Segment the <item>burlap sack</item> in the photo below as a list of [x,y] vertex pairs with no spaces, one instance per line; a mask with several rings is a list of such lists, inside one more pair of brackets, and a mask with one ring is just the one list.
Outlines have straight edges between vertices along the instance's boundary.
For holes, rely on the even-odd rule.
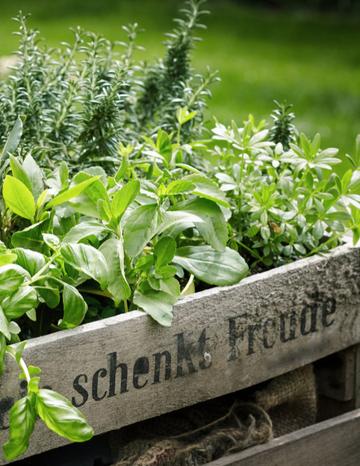
[[238,395],[213,400],[204,405],[189,408],[144,422],[113,434],[111,442],[117,459],[116,466],[199,466],[236,451],[267,442],[274,436],[278,436],[312,424],[316,419],[316,390],[314,373],[311,366],[307,366],[274,379],[265,385],[261,390],[248,394],[241,401]]

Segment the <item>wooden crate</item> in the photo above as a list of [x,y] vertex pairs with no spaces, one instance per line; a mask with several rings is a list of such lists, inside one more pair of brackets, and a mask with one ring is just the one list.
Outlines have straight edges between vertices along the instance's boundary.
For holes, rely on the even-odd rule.
[[[142,312],[136,311],[30,341],[24,355],[28,362],[43,368],[43,384],[65,394],[87,415],[97,434],[108,431],[257,384],[360,342],[360,249],[346,245],[338,248],[326,255],[313,257],[267,272],[251,276],[235,286],[207,290],[183,299],[176,305],[174,322],[172,328],[161,328]],[[0,381],[0,444],[6,440],[7,416],[9,407],[24,390],[17,378],[17,372],[12,362],[8,361],[6,373]],[[27,455],[33,455],[66,444],[65,440],[49,433],[38,422]]]
[[278,438],[264,445],[254,447],[239,453],[228,456],[207,464],[209,466],[295,466],[359,466],[360,462],[360,410],[358,409],[337,417],[311,426]]

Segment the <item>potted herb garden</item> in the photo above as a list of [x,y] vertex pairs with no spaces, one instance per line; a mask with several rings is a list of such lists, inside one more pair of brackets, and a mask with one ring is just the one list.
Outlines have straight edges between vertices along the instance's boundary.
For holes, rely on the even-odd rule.
[[251,115],[242,125],[204,124],[204,111],[211,84],[218,79],[215,73],[195,74],[188,61],[202,10],[200,1],[189,1],[185,14],[167,40],[165,58],[151,65],[135,62],[136,26],[124,28],[129,38],[124,51],[117,52],[110,40],[76,29],[73,43],[53,52],[44,47],[24,17],[19,15],[20,39],[17,64],[8,76],[0,82],[0,179],[2,192],[0,222],[0,436],[4,454],[1,464],[73,441],[84,442],[94,435],[258,383],[360,341],[359,305],[360,249],[345,243],[344,236],[351,231],[356,244],[360,236],[360,139],[348,159],[350,168],[340,177],[333,169],[341,160],[336,149],[322,149],[320,135],[310,138],[297,131],[290,105],[278,104],[269,122],[256,122]]

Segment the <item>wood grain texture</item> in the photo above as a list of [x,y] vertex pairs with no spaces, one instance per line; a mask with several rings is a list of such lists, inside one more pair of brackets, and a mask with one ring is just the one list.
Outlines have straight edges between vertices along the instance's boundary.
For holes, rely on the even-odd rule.
[[208,464],[208,466],[291,466],[359,466],[360,462],[360,410],[356,410],[333,419],[325,421],[278,438],[264,445],[254,447],[237,454],[222,458]]
[[[23,355],[28,363],[40,366],[43,371],[42,384],[51,387],[69,397],[86,415],[98,434],[254,385],[360,342],[360,249],[344,245],[327,255],[314,257],[247,278],[238,285],[207,290],[183,299],[176,306],[172,328],[161,328],[142,312],[136,311],[30,341]],[[8,360],[6,372],[0,382],[0,445],[7,439],[7,408],[22,391],[13,362]],[[46,431],[38,421],[27,455],[32,455],[65,444],[66,441]]]

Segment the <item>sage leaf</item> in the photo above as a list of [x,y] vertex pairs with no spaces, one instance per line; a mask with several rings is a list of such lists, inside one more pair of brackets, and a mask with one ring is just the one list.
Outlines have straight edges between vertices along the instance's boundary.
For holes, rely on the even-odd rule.
[[48,428],[57,434],[73,442],[84,442],[90,440],[94,434],[92,427],[88,424],[84,416],[78,409],[74,407],[68,399],[52,390],[40,388],[36,396],[36,412]]
[[220,252],[213,249],[209,246],[187,246],[177,249],[177,253],[173,260],[173,262],[179,265],[191,273],[197,278],[208,284],[219,286],[231,285],[237,283],[248,274],[248,266],[242,257],[235,251],[227,247],[224,251]]
[[36,394],[31,394],[22,398],[15,402],[10,411],[10,417],[9,440],[5,443],[3,447],[5,458],[9,461],[13,460],[17,457],[25,453],[28,448],[31,435],[34,429],[36,419],[35,402]]

